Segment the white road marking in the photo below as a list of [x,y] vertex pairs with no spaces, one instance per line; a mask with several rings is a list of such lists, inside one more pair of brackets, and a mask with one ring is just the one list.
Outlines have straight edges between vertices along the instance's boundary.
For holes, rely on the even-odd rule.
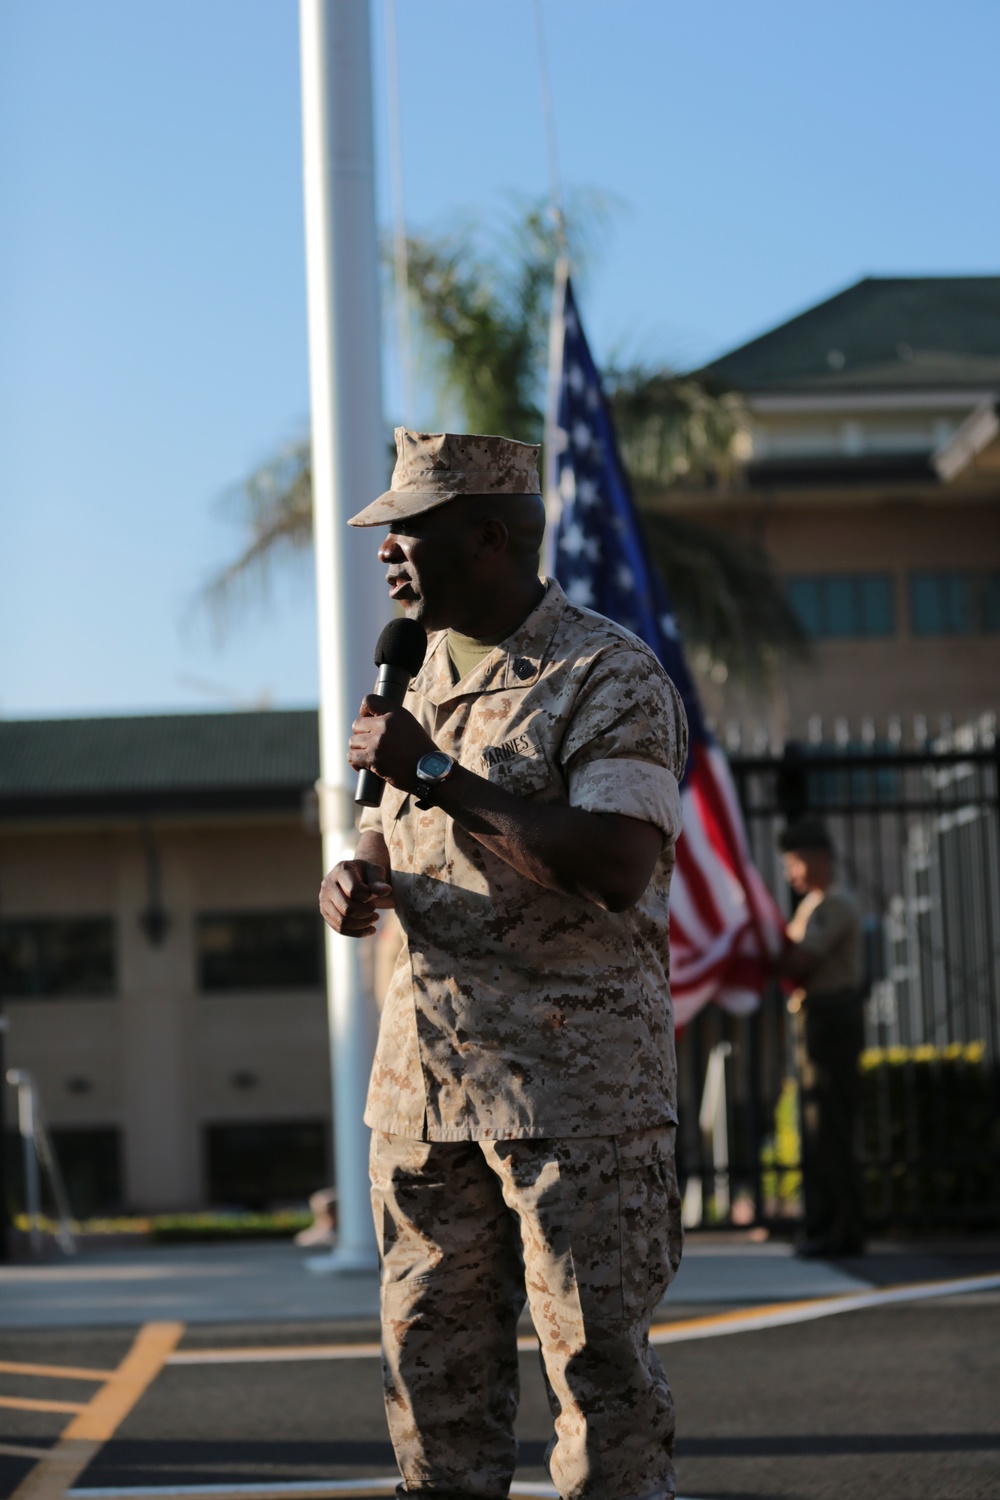
[[766,1329],[811,1321],[843,1313],[986,1290],[1000,1289],[1000,1273],[946,1281],[916,1283],[865,1292],[759,1308],[654,1326],[650,1333],[650,1343],[665,1344]]
[[[1000,1273],[945,1281],[924,1282],[804,1301],[802,1300],[652,1325],[649,1342],[660,1345],[761,1330],[800,1323],[849,1312],[903,1303],[1000,1289]],[[166,1360],[171,1366],[343,1360],[380,1357],[380,1345],[374,1342],[312,1345],[179,1350]],[[518,1337],[518,1350],[531,1351],[537,1348],[537,1338],[532,1334]]]
[[171,1278],[191,1279],[229,1277],[234,1275],[255,1273],[256,1267],[188,1265],[173,1265],[161,1263],[139,1265],[103,1266],[90,1265],[20,1266],[0,1266],[0,1286],[36,1283],[108,1283],[113,1285],[123,1282],[142,1282]]
[[[267,1483],[79,1488],[67,1490],[67,1500],[174,1500],[212,1500],[216,1497],[227,1497],[231,1500],[262,1500],[266,1497],[310,1497],[314,1500],[321,1500],[325,1496],[343,1498],[352,1495],[395,1495],[399,1477],[388,1478],[369,1478],[323,1481],[295,1481]],[[538,1482],[514,1481],[510,1493],[531,1500],[558,1500],[558,1492],[554,1486]]]
[[41,1459],[47,1456],[49,1449],[30,1447],[18,1444],[5,1442],[0,1444],[0,1456],[22,1457],[36,1459]]

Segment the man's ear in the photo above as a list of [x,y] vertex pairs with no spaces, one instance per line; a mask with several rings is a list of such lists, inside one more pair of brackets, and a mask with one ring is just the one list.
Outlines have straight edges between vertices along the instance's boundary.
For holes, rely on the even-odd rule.
[[498,558],[504,555],[508,549],[509,533],[506,523],[497,516],[486,516],[478,523],[475,552],[477,556],[485,560]]

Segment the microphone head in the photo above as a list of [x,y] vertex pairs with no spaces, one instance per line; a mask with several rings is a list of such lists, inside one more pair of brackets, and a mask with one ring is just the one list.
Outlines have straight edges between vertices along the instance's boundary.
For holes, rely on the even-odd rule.
[[426,653],[427,639],[425,630],[419,622],[404,617],[393,619],[382,630],[375,649],[375,666],[380,667],[386,665],[407,671],[412,678],[420,670]]

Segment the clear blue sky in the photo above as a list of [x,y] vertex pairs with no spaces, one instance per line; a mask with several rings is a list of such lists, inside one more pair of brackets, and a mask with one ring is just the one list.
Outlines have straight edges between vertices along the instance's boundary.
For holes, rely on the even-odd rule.
[[[307,424],[308,394],[301,179],[297,7],[293,0],[5,0],[0,15],[0,707],[5,717],[219,707],[268,695],[278,705],[316,702],[316,660],[310,567],[292,574],[218,646],[190,604],[201,580],[235,551],[240,537],[215,505],[220,491]],[[867,273],[1000,272],[1000,193],[998,187],[1000,8],[996,0],[841,0],[835,7],[792,0],[543,0],[562,168],[566,185],[607,190],[623,203],[586,289],[585,314],[598,357],[616,350],[683,365],[730,347]],[[497,214],[509,193],[543,194],[548,177],[531,0],[397,0],[407,216],[413,229],[437,229],[468,213]],[[383,224],[390,215],[382,0],[373,0],[379,190]],[[387,417],[394,418],[398,380],[391,343],[386,350]]]

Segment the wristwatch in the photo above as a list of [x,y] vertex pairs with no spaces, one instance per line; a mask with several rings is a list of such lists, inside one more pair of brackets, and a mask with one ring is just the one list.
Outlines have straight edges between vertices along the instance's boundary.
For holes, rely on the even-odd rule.
[[419,808],[424,809],[435,805],[436,789],[447,780],[452,773],[455,763],[454,759],[442,751],[435,750],[422,756],[417,762],[416,774],[421,794],[415,805]]

